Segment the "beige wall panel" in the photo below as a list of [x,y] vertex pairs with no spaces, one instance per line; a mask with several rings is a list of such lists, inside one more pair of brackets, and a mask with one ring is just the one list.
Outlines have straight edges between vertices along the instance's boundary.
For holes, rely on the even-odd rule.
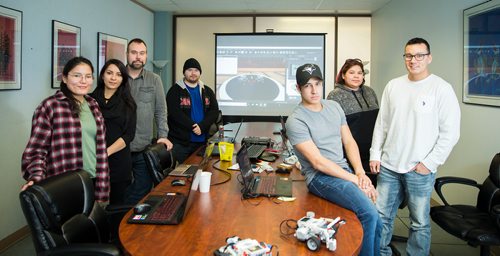
[[175,72],[174,76],[176,81],[183,78],[182,69],[185,60],[192,57],[197,59],[200,63],[202,68],[202,73],[201,80],[214,90],[215,78],[215,37],[214,33],[252,33],[252,17],[178,17],[177,22],[176,49],[174,50],[175,58]]
[[[338,70],[340,70],[346,59],[354,58],[358,58],[364,61],[370,61],[371,55],[371,17],[338,17],[338,51],[337,56],[338,66]],[[371,85],[370,80],[370,73],[365,76],[366,85]],[[369,62],[364,68],[370,70],[371,64]]]

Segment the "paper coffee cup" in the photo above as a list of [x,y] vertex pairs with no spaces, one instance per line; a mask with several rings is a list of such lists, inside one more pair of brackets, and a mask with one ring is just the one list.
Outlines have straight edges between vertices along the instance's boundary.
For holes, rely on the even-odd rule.
[[202,193],[206,193],[210,191],[211,175],[213,174],[210,172],[201,172],[200,178],[200,182],[199,187],[200,185],[200,192]]

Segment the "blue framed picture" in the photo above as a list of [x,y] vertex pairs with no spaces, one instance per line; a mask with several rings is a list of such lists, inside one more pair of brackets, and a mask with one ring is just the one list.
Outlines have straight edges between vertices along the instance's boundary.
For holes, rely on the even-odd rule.
[[464,10],[464,49],[463,92],[463,102],[468,103],[495,106],[500,106],[500,8],[500,0],[492,0]]

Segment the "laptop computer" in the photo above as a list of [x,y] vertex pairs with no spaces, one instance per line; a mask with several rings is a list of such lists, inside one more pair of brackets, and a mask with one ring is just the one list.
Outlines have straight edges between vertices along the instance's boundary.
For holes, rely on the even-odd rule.
[[255,162],[267,148],[271,147],[272,143],[272,142],[271,138],[267,137],[263,137],[247,136],[242,139],[241,144],[246,144],[248,155],[251,161]]
[[[243,122],[243,120],[241,120],[237,130],[233,137],[225,137],[224,136],[223,141],[233,143],[236,141],[236,138],[239,132]],[[217,144],[221,141],[221,140],[217,133],[216,135],[209,139],[209,141],[214,143]]]
[[244,196],[252,197],[259,196],[277,197],[279,196],[292,197],[292,180],[287,177],[273,176],[254,176],[251,166],[251,162],[249,158],[246,145],[242,145],[241,149],[237,152],[237,162],[239,166],[242,177],[244,187],[243,192]]
[[199,185],[199,177],[201,174],[201,170],[198,170],[194,176],[191,183],[191,187],[187,193],[187,197],[184,193],[167,193],[163,195],[149,195],[143,203],[149,204],[151,207],[149,211],[139,214],[133,214],[128,218],[128,223],[145,224],[162,224],[169,225],[181,223],[185,216],[186,216],[191,205]]
[[[218,146],[219,139],[217,136],[216,138],[210,139],[209,142],[216,144],[213,149],[211,155],[214,156],[219,156],[220,154],[220,152]],[[234,144],[236,140],[238,134],[242,125],[243,121],[241,121],[235,134],[234,137],[231,137],[228,142],[232,143]],[[206,147],[205,145],[205,149],[199,150],[197,154],[200,156],[206,154],[203,152],[206,152]]]
[[189,177],[194,175],[198,169],[202,169],[206,168],[207,165],[210,160],[211,155],[214,148],[214,143],[210,142],[208,142],[206,148],[203,159],[199,165],[183,164],[178,165],[174,170],[169,173],[169,176],[174,176]]
[[[219,156],[220,154],[220,152],[217,144],[213,143],[215,144],[211,153],[211,156]],[[207,145],[204,145],[197,153],[198,156],[204,156],[207,151]],[[208,142],[212,143],[214,142],[210,141]]]

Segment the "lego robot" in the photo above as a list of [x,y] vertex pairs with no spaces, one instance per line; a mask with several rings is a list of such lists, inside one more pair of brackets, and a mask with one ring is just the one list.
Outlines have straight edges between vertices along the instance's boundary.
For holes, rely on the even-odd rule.
[[303,217],[297,221],[297,228],[295,232],[294,236],[300,241],[306,242],[307,248],[312,251],[316,251],[321,247],[321,242],[325,243],[328,250],[332,251],[336,251],[336,242],[335,235],[341,225],[345,224],[345,220],[341,220],[339,216],[335,219],[323,218],[315,218],[314,212],[307,212],[307,216]]
[[227,245],[221,247],[213,253],[216,256],[272,256],[272,251],[271,253],[272,246],[263,242],[259,242],[253,239],[243,239],[243,240],[236,236],[232,237],[228,237],[226,241]]

